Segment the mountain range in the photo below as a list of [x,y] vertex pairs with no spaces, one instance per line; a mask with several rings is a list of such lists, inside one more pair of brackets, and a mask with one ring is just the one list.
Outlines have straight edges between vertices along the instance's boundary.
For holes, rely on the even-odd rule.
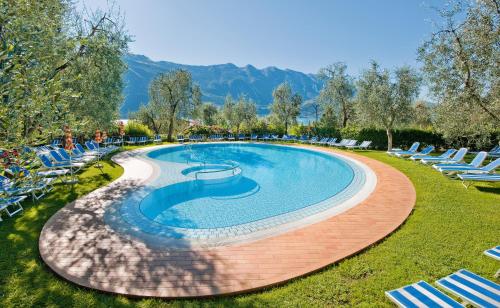
[[203,95],[203,102],[211,102],[219,106],[223,105],[227,93],[236,98],[243,94],[256,103],[259,115],[266,115],[269,111],[269,106],[272,101],[272,90],[285,80],[289,83],[293,91],[302,95],[304,101],[311,100],[317,96],[322,86],[322,82],[315,74],[308,74],[288,69],[281,69],[274,67],[259,69],[251,65],[239,67],[231,63],[205,66],[180,64],[164,61],[154,61],[143,55],[128,54],[123,57],[128,67],[124,77],[125,84],[124,93],[125,100],[120,111],[121,118],[128,118],[129,113],[137,111],[141,104],[148,103],[148,87],[151,80],[161,73],[177,69],[184,69],[192,73],[193,81],[199,85]]

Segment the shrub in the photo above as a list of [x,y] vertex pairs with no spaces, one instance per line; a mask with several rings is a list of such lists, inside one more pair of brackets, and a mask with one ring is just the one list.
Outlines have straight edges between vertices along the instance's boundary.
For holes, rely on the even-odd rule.
[[142,136],[146,136],[151,137],[154,135],[152,131],[145,125],[134,121],[128,121],[128,122],[125,126],[125,134],[129,136],[133,136],[135,137]]
[[[431,131],[416,129],[398,129],[393,131],[393,142],[395,147],[408,148],[413,142],[417,141],[421,143],[421,145],[433,145],[437,148],[442,147],[447,147],[441,135]],[[355,139],[359,141],[370,140],[372,141],[372,146],[377,149],[387,149],[387,138],[386,131],[382,129],[366,128],[361,129],[354,127],[347,127],[341,130],[341,137],[347,139]]]
[[219,126],[215,125],[211,126],[201,125],[193,125],[188,127],[184,130],[184,134],[187,135],[206,135],[208,136],[214,134],[227,134],[228,130]]

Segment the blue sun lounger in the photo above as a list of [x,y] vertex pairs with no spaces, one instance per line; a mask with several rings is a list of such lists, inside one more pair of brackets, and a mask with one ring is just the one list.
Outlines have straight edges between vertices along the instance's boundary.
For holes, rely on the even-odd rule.
[[463,305],[457,302],[431,285],[424,281],[422,281],[394,290],[385,292],[386,296],[392,301],[400,307],[416,308],[423,307],[464,307]]
[[432,152],[434,151],[435,147],[431,145],[429,146],[428,146],[421,151],[417,153],[411,153],[401,152],[395,153],[395,156],[402,158],[405,157],[423,157],[427,156]]
[[412,154],[410,155],[416,154],[420,144],[419,142],[414,142],[407,151],[402,150],[398,149],[395,149],[385,152],[389,155],[395,155],[398,153],[403,153]]
[[494,247],[485,251],[484,250],[484,254],[497,260],[500,261],[500,246],[495,246],[497,247]]
[[425,159],[438,159],[445,160],[450,158],[457,150],[455,149],[449,149],[442,154],[438,156],[427,155],[425,156],[421,156],[418,154],[415,155],[410,157],[411,160],[415,161]]
[[[461,166],[457,165],[458,166],[449,166],[443,165],[437,168],[440,172],[447,173],[459,172],[463,173],[476,174],[485,174],[490,173],[500,166],[500,158],[497,159],[482,167],[476,166],[477,165],[481,165],[482,161],[480,163],[474,162],[469,163],[471,164]],[[486,157],[488,155],[484,152],[483,161]],[[481,154],[481,153],[477,155],[479,156]],[[482,159],[478,159],[478,161],[480,160]]]
[[447,291],[459,297],[466,302],[478,307],[487,307],[496,308],[500,307],[500,285],[497,284],[478,275],[464,269],[459,270],[459,271],[437,281],[436,284]]
[[464,173],[466,174],[459,174],[458,176],[462,181],[463,186],[466,188],[470,187],[474,182],[500,182],[500,174],[470,174]]
[[[11,217],[17,213],[24,210],[20,202],[27,198],[26,196],[16,196],[14,197],[4,198],[0,198],[0,211],[5,211],[9,217]],[[10,206],[16,206],[17,208],[12,211],[8,210]],[[2,221],[1,217],[0,216],[0,221]]]
[[484,152],[479,152],[470,163],[452,163],[436,164],[432,166],[435,169],[445,173],[447,172],[460,171],[479,169],[482,164],[486,158],[488,153]]
[[431,157],[423,159],[421,159],[421,163],[426,164],[435,164],[439,163],[448,164],[455,164],[463,162],[463,160],[468,150],[467,148],[460,148],[455,154],[452,158],[443,159],[439,157]]

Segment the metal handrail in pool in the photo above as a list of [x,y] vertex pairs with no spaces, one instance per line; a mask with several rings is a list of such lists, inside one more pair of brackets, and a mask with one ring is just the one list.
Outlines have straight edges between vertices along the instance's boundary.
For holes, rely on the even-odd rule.
[[221,172],[232,171],[232,175],[234,176],[237,168],[239,168],[239,164],[235,161],[229,160],[218,163],[213,163],[210,165],[228,165],[228,167],[223,169],[218,170],[200,171],[195,172],[195,179],[198,180],[198,175],[201,174],[205,174],[216,173]]

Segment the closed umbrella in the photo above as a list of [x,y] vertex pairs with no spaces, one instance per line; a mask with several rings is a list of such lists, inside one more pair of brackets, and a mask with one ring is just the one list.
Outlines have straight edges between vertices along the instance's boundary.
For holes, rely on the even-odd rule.
[[124,129],[124,125],[123,121],[120,121],[119,124],[119,134],[121,138],[121,141],[123,147],[124,140],[123,140],[125,133]]
[[[72,163],[72,151],[74,147],[71,129],[70,129],[68,125],[65,125],[64,128],[65,140],[65,144],[64,149],[68,151],[69,152],[70,160],[70,166]],[[70,167],[70,170],[71,178],[68,182],[68,183],[73,184],[79,181],[76,179],[78,178],[74,177],[74,176],[72,167]]]
[[[96,129],[95,134],[95,139],[94,139],[97,144],[98,152],[100,151],[100,144],[102,141],[101,131],[98,129]],[[102,164],[100,164],[100,155],[97,155],[98,159],[96,164],[95,167],[100,168],[102,173]]]

